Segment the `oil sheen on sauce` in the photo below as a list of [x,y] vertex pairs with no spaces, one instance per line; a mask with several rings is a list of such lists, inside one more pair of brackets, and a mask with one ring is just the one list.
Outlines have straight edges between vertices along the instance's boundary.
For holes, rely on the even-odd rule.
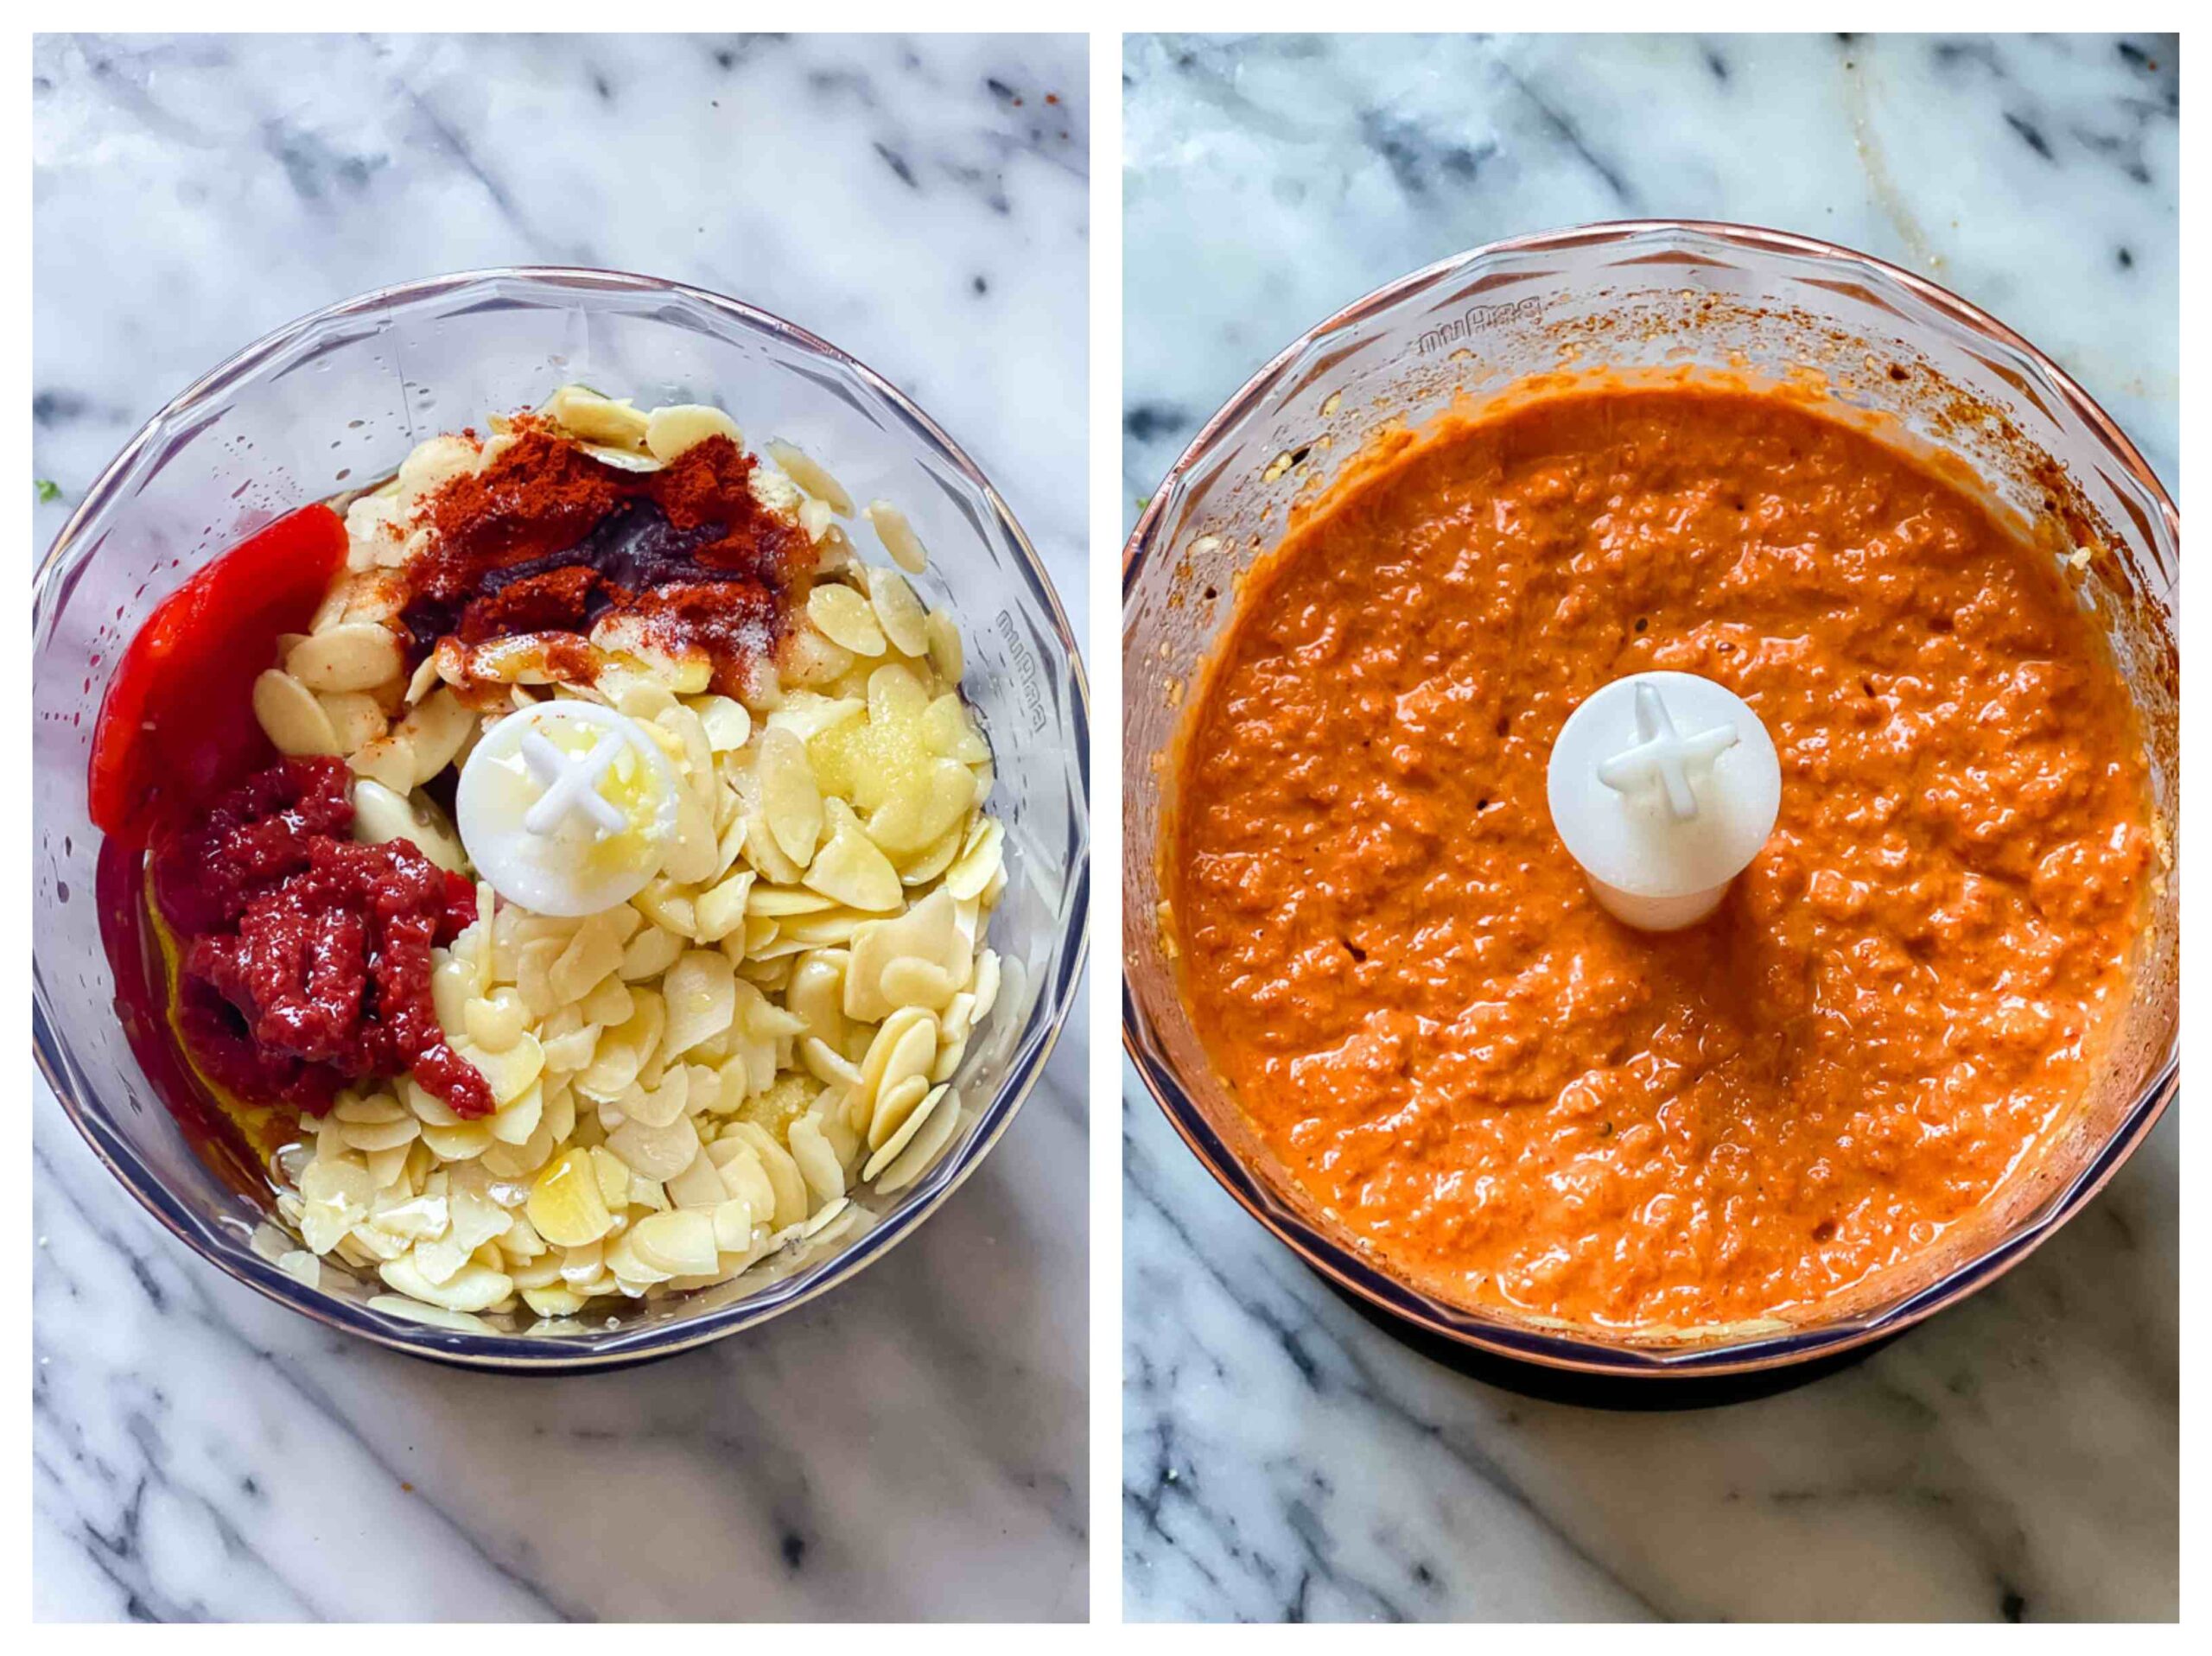
[[[2142,753],[2127,694],[2049,557],[2010,534],[1967,492],[1875,439],[1775,395],[1682,386],[1567,392],[1411,438],[1306,518],[1249,579],[1186,730],[1167,870],[1186,997],[1215,1063],[1288,1174],[1398,1274],[1451,1299],[1602,1328],[1688,1328],[1796,1314],[1926,1249],[1989,1196],[2076,1099],[2123,1001],[2151,846]],[[1677,934],[1638,933],[1599,909],[1548,820],[1545,762],[1567,714],[1605,682],[1644,669],[1704,674],[1744,697],[1772,734],[1784,776],[1777,829],[1712,920]]]

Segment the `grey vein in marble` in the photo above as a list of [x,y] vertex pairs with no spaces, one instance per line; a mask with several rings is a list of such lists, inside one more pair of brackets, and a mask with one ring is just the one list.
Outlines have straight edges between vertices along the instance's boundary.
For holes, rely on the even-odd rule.
[[[2106,1191],[2051,1242],[1993,1288],[1851,1367],[1793,1392],[1707,1412],[1611,1414],[1514,1395],[1421,1355],[1356,1315],[1211,1183],[1132,1077],[1126,1094],[1124,1601],[1132,1619],[2171,1619],[2177,1607],[2177,1125],[2164,1121]],[[2152,39],[1265,38],[1246,41],[1131,36],[1125,48],[1125,509],[1130,516],[1202,421],[1259,365],[1309,325],[1387,280],[1468,246],[1541,227],[1630,215],[1705,216],[1780,225],[1861,247],[1925,273],[1995,311],[2081,377],[2171,482],[2177,450],[2177,47]]]
[[[1087,1589],[1085,1033],[1079,1012],[1027,1106],[983,1168],[897,1252],[840,1291],[752,1334],[631,1374],[524,1383],[436,1368],[333,1336],[221,1278],[158,1230],[92,1157],[41,1085],[34,1090],[34,1611],[42,1619],[1063,1619],[1084,1615]],[[1087,247],[1086,56],[1080,39],[191,38],[41,38],[34,48],[35,474],[56,498],[34,503],[34,543],[42,548],[105,460],[164,399],[222,357],[297,314],[381,283],[476,265],[581,261],[664,275],[746,298],[839,343],[913,395],[1003,487],[1083,628]]]

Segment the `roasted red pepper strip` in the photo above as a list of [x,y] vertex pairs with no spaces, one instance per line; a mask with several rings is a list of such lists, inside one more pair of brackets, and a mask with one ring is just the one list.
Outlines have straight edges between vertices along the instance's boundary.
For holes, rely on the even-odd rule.
[[281,517],[196,572],[155,609],[116,665],[96,726],[88,780],[89,809],[93,823],[111,836],[143,845],[156,822],[202,808],[276,756],[251,713],[252,681],[273,661],[277,637],[305,630],[344,560],[347,541],[342,520],[326,505],[314,504]]

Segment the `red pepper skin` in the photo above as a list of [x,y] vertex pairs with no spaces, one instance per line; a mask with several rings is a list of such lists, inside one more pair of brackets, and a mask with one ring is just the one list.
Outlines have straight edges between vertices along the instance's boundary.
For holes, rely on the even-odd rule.
[[196,572],[154,610],[124,653],[106,690],[94,733],[88,777],[88,805],[93,823],[110,837],[143,847],[156,822],[200,809],[276,757],[251,711],[252,681],[271,663],[279,635],[304,630],[344,562],[347,542],[343,521],[320,503],[280,517]]

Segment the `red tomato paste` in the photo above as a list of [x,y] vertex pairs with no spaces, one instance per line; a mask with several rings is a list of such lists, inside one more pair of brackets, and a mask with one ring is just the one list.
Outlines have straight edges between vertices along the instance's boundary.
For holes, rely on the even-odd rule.
[[464,1118],[490,1114],[496,1105],[480,1073],[451,1050],[436,1020],[429,991],[432,946],[447,943],[476,917],[474,886],[439,868],[404,840],[365,846],[348,838],[353,814],[346,766],[338,759],[294,758],[259,772],[217,804],[201,826],[157,841],[152,860],[153,896],[162,917],[184,941],[178,987],[178,1026],[198,1066],[212,1081],[245,1099],[281,1101],[320,1114],[346,1082],[406,1071]]

